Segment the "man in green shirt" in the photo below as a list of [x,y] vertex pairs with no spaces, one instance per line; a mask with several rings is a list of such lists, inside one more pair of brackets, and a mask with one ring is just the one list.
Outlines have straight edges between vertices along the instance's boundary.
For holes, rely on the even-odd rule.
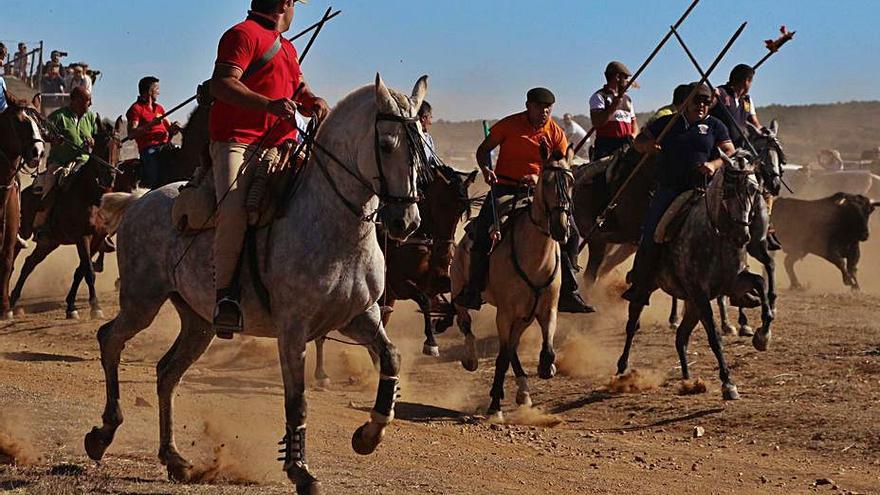
[[47,162],[47,168],[42,177],[41,196],[42,194],[41,206],[34,219],[34,234],[36,238],[46,234],[46,222],[50,215],[56,194],[54,192],[57,176],[61,170],[69,166],[76,167],[86,162],[90,156],[81,150],[90,151],[94,145],[94,137],[97,127],[97,119],[95,114],[89,111],[92,102],[91,93],[83,87],[77,87],[70,93],[70,104],[55,111],[47,118],[54,130],[62,136],[53,141]]

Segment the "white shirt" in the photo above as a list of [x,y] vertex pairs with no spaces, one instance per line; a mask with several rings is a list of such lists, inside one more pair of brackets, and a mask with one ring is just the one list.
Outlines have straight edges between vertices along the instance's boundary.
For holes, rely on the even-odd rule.
[[[573,120],[566,122],[563,119],[563,124],[562,126],[567,139],[572,146],[577,146],[587,134],[583,127]],[[585,144],[578,152],[578,156],[584,158],[588,158],[588,148],[590,147]]]
[[82,79],[77,79],[76,77],[72,77],[69,83],[69,91],[71,91],[77,87],[82,87],[90,93],[92,92],[93,83],[91,79],[88,75],[84,75]]
[[431,135],[427,132],[423,132],[424,136],[424,143],[423,143],[425,155],[427,159],[428,164],[431,165],[433,164],[433,160],[436,152],[435,144]]

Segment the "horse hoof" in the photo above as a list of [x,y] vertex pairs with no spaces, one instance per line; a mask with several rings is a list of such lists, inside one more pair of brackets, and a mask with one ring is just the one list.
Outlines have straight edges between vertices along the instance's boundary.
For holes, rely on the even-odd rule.
[[[26,316],[26,312],[24,308],[22,307],[15,307],[12,313],[14,317],[22,317]],[[8,313],[7,315],[7,319],[11,319],[8,317]]]
[[90,313],[90,318],[94,320],[97,319],[103,319],[105,318],[104,313],[101,309],[92,309]]
[[89,458],[95,461],[100,461],[109,445],[111,441],[107,441],[99,428],[95,427],[84,437],[84,447]]
[[439,357],[440,353],[439,352],[439,346],[435,345],[430,345],[426,343],[423,346],[422,353],[427,356],[434,357]]
[[368,422],[358,428],[353,434],[351,442],[353,450],[358,454],[363,455],[368,455],[374,452],[378,445],[381,441],[382,435],[381,433],[374,438],[369,438],[366,433],[366,429],[371,424]]
[[324,391],[329,390],[331,385],[331,381],[329,377],[324,378],[316,379],[314,383],[314,389],[320,391]]
[[755,335],[753,328],[748,325],[742,325],[739,329],[738,333],[740,337],[751,337]]
[[722,391],[723,399],[728,401],[739,400],[740,398],[738,391],[736,386],[732,384],[724,384],[722,387]]
[[71,320],[79,320],[80,316],[77,310],[72,310],[74,311],[67,311],[66,315],[66,319]]
[[752,342],[755,349],[762,352],[766,351],[768,350],[771,337],[771,333],[768,329],[768,331],[755,333],[752,339]]
[[14,312],[12,310],[5,312],[4,319],[7,321],[13,321],[15,316]]
[[504,416],[501,410],[494,411],[490,410],[487,413],[487,419],[489,423],[496,424],[504,424]]
[[529,392],[518,392],[516,397],[516,401],[517,405],[528,408],[532,407],[532,400]]
[[557,371],[556,365],[551,363],[549,366],[539,366],[538,374],[540,379],[551,379],[556,375]]
[[678,321],[670,321],[669,324],[669,328],[672,330],[677,330],[680,324]]
[[733,325],[730,323],[725,323],[723,326],[722,331],[723,335],[729,336],[738,334],[737,333],[737,328]]
[[192,478],[192,474],[193,466],[187,462],[182,463],[176,462],[168,464],[166,468],[169,480],[173,482],[185,483],[190,481]]
[[296,485],[296,491],[297,495],[320,495],[322,492],[321,482],[315,481],[304,485]]

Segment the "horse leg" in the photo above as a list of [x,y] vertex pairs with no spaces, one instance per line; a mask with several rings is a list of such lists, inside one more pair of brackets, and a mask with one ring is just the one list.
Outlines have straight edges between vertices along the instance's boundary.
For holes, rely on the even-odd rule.
[[728,306],[729,300],[723,296],[717,298],[717,304],[720,318],[722,331],[724,335],[736,335],[737,331],[736,327],[730,323],[728,316]]
[[686,301],[684,305],[684,313],[682,321],[678,327],[676,333],[676,348],[680,362],[682,373],[682,379],[690,379],[689,367],[687,356],[687,350],[691,334],[696,325],[699,321],[699,314],[694,305]]
[[325,390],[329,389],[331,381],[324,368],[324,345],[326,340],[323,336],[315,339],[316,357],[316,365],[314,374],[315,386],[316,390]]
[[375,404],[371,412],[370,421],[358,428],[352,436],[352,446],[356,453],[363,455],[371,454],[381,441],[385,429],[394,417],[394,409],[399,391],[399,384],[400,355],[397,349],[390,341],[381,322],[379,306],[375,304],[366,312],[356,318],[341,332],[356,341],[368,346],[379,357],[380,371],[380,377]]
[[775,317],[773,309],[769,299],[768,291],[765,285],[764,279],[760,275],[748,272],[744,272],[738,276],[736,291],[740,293],[751,292],[757,292],[760,298],[762,311],[762,325],[760,329],[753,334],[752,343],[756,350],[763,351],[767,350],[771,336],[770,326]]
[[556,356],[554,346],[555,334],[557,326],[557,319],[558,313],[555,305],[551,305],[551,308],[547,311],[539,311],[536,318],[541,328],[542,334],[542,348],[539,355],[538,376],[542,379],[548,379],[553,378],[556,374],[557,369],[554,363]]
[[95,283],[96,278],[92,262],[92,255],[90,250],[91,240],[91,236],[86,236],[77,243],[77,249],[80,259],[80,270],[82,270],[89,293],[90,319],[100,319],[104,317],[98,298]]
[[626,326],[626,342],[622,353],[617,364],[617,374],[621,375],[625,373],[628,367],[629,356],[631,351],[632,344],[636,333],[640,327],[640,316],[644,308],[644,306],[630,302],[628,312],[628,320]]
[[433,325],[431,319],[431,299],[424,293],[416,288],[413,294],[413,299],[418,305],[423,315],[424,323],[424,327],[425,341],[423,345],[422,354],[432,357],[439,357],[439,347],[434,336]]
[[19,276],[10,296],[11,307],[15,307],[21,296],[25,282],[36,267],[52,252],[60,245],[51,241],[45,243],[38,243],[35,249],[26,259],[23,265]]
[[206,351],[214,336],[211,324],[203,319],[181,300],[173,297],[172,301],[181,319],[181,331],[173,345],[157,364],[157,388],[159,412],[160,446],[158,456],[162,464],[166,466],[169,480],[185,482],[190,480],[192,466],[179,452],[175,443],[173,429],[173,400],[174,392],[182,377],[189,368]]
[[[321,485],[309,470],[306,460],[306,417],[307,407],[305,395],[305,370],[306,342],[304,336],[309,333],[305,329],[293,327],[280,332],[278,342],[284,388],[285,434],[282,440],[283,468],[290,481],[294,483],[298,494],[319,494]],[[378,308],[376,305],[376,320],[380,320]]]
[[496,317],[496,322],[499,340],[499,350],[496,358],[493,382],[490,392],[490,404],[487,410],[487,416],[490,421],[499,422],[503,422],[503,414],[501,408],[501,402],[504,398],[504,383],[507,371],[511,363],[511,356],[510,337],[512,333],[513,322],[499,310]]
[[777,298],[775,272],[775,260],[772,253],[767,248],[767,241],[762,241],[755,248],[749,250],[749,254],[757,260],[763,265],[766,276],[767,284],[767,295],[771,309],[775,311]]
[[136,301],[122,301],[120,313],[116,318],[102,325],[99,330],[97,336],[101,352],[101,361],[105,376],[106,402],[102,418],[103,422],[102,427],[94,427],[84,438],[85,450],[91,459],[98,461],[112,442],[116,431],[123,421],[120,399],[118,370],[121,356],[125,343],[142,330],[148,327],[155,317],[166,299],[165,295],[152,298],[142,296]]
[[803,258],[804,254],[797,253],[799,254],[786,254],[786,257],[784,261],[784,266],[790,281],[790,290],[801,290],[804,288],[800,282],[795,272],[794,266],[796,262]]
[[517,386],[516,403],[520,406],[531,407],[532,403],[529,390],[528,377],[521,363],[518,353],[518,347],[523,333],[530,323],[518,319],[513,325],[508,345],[509,361],[515,376]]
[[752,337],[754,334],[754,330],[749,324],[748,317],[746,313],[744,308],[739,308],[738,325],[739,323],[738,334],[741,337]]
[[586,288],[591,289],[597,282],[599,274],[599,270],[602,265],[605,256],[605,252],[607,244],[603,241],[591,240],[588,243],[588,259],[586,267],[584,271],[584,279]]
[[457,317],[456,320],[459,328],[465,338],[464,351],[464,356],[460,361],[464,369],[471,372],[475,372],[478,368],[479,364],[476,346],[476,339],[472,331],[472,317],[466,308],[456,306]]
[[675,329],[678,328],[680,321],[678,311],[678,303],[679,301],[676,297],[672,297],[670,313],[668,321],[671,329]]
[[724,357],[722,341],[717,328],[715,324],[711,301],[703,295],[693,299],[701,321],[706,331],[710,346],[715,356],[719,366],[719,374],[722,385],[722,392],[724,400],[736,400],[740,398],[736,387],[731,380],[728,368]]

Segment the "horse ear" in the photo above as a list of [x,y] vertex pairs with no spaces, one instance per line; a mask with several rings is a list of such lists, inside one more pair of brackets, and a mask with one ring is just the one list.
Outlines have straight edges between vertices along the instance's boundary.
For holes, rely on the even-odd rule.
[[377,73],[375,83],[376,103],[380,113],[395,113],[395,102],[389,90],[383,81],[379,73]]
[[38,93],[32,98],[31,104],[39,111],[41,111],[41,104],[42,102],[41,95],[42,94]]
[[124,124],[123,117],[120,115],[116,120],[114,126],[114,130],[117,134],[121,134]]
[[719,154],[722,159],[724,166],[735,166],[734,162],[724,151],[719,148],[718,149]]
[[546,140],[541,140],[539,148],[540,156],[543,162],[549,161],[550,157],[550,151],[548,146]]
[[769,128],[771,132],[771,134],[775,136],[778,132],[778,122],[776,119],[772,119]]
[[465,187],[468,187],[475,183],[477,176],[478,172],[477,170],[473,170],[467,177],[466,181],[465,182]]
[[418,112],[425,99],[428,89],[427,81],[429,76],[425,75],[422,75],[415,84],[412,93],[411,99],[413,107],[413,113]]
[[447,186],[450,182],[450,181],[439,167],[433,169],[435,178],[438,179],[442,180]]
[[746,122],[747,127],[750,132],[750,134],[755,135],[759,135],[760,133],[760,129],[758,129],[755,125],[750,122]]

